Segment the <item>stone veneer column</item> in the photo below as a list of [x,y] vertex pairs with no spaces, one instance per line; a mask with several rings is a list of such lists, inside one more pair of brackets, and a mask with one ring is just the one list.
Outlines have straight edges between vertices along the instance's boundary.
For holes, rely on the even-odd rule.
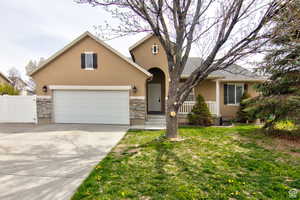
[[52,112],[52,98],[49,96],[38,96],[37,99],[37,114],[39,123],[43,123],[46,122],[50,123],[51,122]]
[[144,124],[146,117],[146,101],[144,97],[130,97],[130,121],[131,125],[139,125]]

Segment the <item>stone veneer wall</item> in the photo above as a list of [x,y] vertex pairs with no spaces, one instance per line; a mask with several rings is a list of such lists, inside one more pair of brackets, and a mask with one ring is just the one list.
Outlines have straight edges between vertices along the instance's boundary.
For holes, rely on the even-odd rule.
[[130,101],[130,119],[133,120],[142,120],[144,121],[146,117],[146,103],[145,99],[137,99],[131,98]]
[[41,97],[37,97],[37,111],[38,119],[41,120],[45,120],[43,119],[50,120],[51,120],[52,112],[52,98],[47,96],[48,97],[44,97],[40,96]]

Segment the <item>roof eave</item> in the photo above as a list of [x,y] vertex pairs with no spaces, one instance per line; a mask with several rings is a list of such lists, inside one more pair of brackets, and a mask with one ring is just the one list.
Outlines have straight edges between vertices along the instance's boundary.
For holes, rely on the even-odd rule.
[[0,76],[4,78],[7,82],[11,83],[13,82],[2,73],[0,71]]
[[152,77],[152,74],[140,66],[130,60],[117,51],[107,44],[96,37],[92,34],[89,32],[87,31],[81,35],[63,48],[54,54],[49,58],[39,67],[27,75],[31,76],[43,68],[59,56],[72,47],[80,41],[87,36],[91,37],[93,39],[97,42],[105,47],[127,62],[128,63],[136,68],[140,71],[142,72],[149,77]]
[[[208,76],[207,79],[216,79],[222,82],[228,81],[235,82],[243,81],[247,82],[245,81],[250,82],[263,82],[268,80],[267,78],[263,79],[246,79],[248,78],[242,79],[225,79],[227,78],[223,76],[219,76],[211,75],[212,76]],[[181,79],[186,79],[190,76],[188,75],[185,75],[181,76]]]
[[249,82],[264,82],[268,80],[269,79],[219,79],[219,81],[224,82],[228,81],[233,82],[242,82],[240,81]]
[[145,36],[145,37],[138,41],[136,43],[129,47],[129,51],[131,51],[137,47],[138,46],[145,42],[147,40],[151,38],[154,34],[155,33],[149,33],[149,34]]
[[[209,79],[213,79],[226,78],[224,76],[220,76],[210,75],[206,78]],[[186,79],[190,77],[190,75],[183,75],[182,74],[181,79]]]

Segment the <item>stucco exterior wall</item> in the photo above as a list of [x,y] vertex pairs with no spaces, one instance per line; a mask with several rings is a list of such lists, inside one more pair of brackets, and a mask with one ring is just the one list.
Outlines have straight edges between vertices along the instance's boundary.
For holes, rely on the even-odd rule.
[[[49,89],[47,93],[42,92],[43,86],[56,85],[67,85],[100,86],[114,86],[129,85],[137,87],[137,92],[129,94],[132,96],[145,96],[146,88],[145,84],[148,77],[143,73],[111,51],[98,43],[90,37],[87,36],[76,44],[74,46],[44,67],[32,75],[33,80],[37,83],[37,90],[36,88],[37,95],[44,95],[51,96],[51,92]],[[98,54],[98,68],[95,70],[89,70],[81,69],[81,53],[85,52],[93,52]]]
[[[220,112],[222,117],[227,118],[235,118],[239,107],[238,105],[225,105],[224,102],[224,84],[227,83],[240,83],[247,84],[248,86],[248,94],[252,97],[254,97],[258,95],[258,94],[253,87],[255,83],[251,82],[220,82]],[[195,89],[195,95],[201,94],[204,97],[205,101],[216,101],[216,82],[212,80],[206,80],[196,86]]]
[[[221,115],[222,117],[232,119],[236,117],[236,114],[239,108],[239,106],[237,105],[225,105],[224,102],[224,85],[225,83],[221,82],[223,83],[220,83],[220,93],[221,103],[220,101],[221,107]],[[255,83],[251,82],[227,82],[230,83],[243,83],[248,85],[248,94],[252,97],[254,97],[258,95],[258,94],[253,87]]]
[[0,84],[9,84],[9,83],[0,73]]
[[[157,68],[161,69],[164,73],[165,74],[166,88],[166,97],[168,92],[169,84],[169,77],[168,68],[167,57],[165,52],[158,39],[154,36],[152,36],[152,37],[145,41],[141,44],[132,50],[131,53],[134,55],[135,61],[137,64],[148,70],[152,68]],[[158,54],[154,55],[152,53],[152,45],[154,44],[158,44],[159,46],[159,50]]]
[[204,97],[205,101],[216,101],[216,82],[215,82],[211,80],[204,80],[204,81],[197,85],[194,90],[195,92],[195,96],[198,97],[196,96],[200,94]]

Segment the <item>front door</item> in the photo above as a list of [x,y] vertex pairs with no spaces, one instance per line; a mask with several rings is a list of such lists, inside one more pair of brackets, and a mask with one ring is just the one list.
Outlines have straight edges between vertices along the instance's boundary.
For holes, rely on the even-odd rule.
[[162,100],[161,99],[161,84],[159,83],[149,83],[148,86],[148,111],[151,112],[159,112],[163,111],[160,109],[162,108],[161,104]]

